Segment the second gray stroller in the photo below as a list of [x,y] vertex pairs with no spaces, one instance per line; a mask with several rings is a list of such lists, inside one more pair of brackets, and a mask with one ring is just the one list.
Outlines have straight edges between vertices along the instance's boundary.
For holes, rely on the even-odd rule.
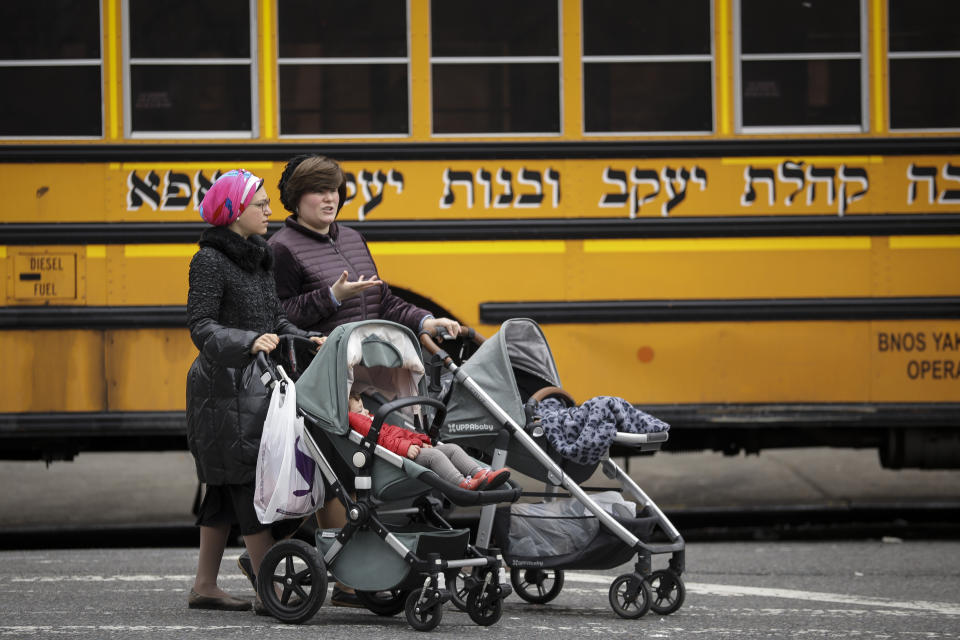
[[[481,510],[476,546],[489,548],[495,540],[511,570],[511,582],[518,595],[532,603],[547,603],[561,593],[564,569],[610,569],[637,557],[632,571],[615,578],[609,590],[610,606],[623,618],[640,618],[650,609],[663,616],[679,609],[686,595],[683,580],[685,545],[682,537],[663,512],[609,456],[609,450],[601,458],[603,474],[617,482],[637,503],[627,503],[618,497],[602,502],[579,485],[595,472],[597,464],[578,464],[561,456],[526,410],[529,395],[535,403],[551,396],[572,407],[572,398],[563,390],[551,351],[539,326],[530,319],[510,319],[490,339],[474,338],[481,346],[459,365],[428,336],[421,336],[421,341],[433,357],[427,364],[437,373],[446,368],[447,376],[433,375],[431,386],[449,409],[440,435],[444,441],[455,442],[489,459],[493,468],[506,467],[546,483],[546,494],[524,492],[524,496],[545,497],[547,501],[538,505],[518,504],[502,510],[491,504]],[[667,438],[666,430],[655,433],[617,433],[613,443],[642,452],[656,451]],[[668,568],[652,571],[652,555],[671,553]],[[649,542],[655,534],[666,538],[666,542]],[[470,577],[462,577],[464,589],[470,588]],[[569,497],[564,501],[556,500],[564,489]],[[446,377],[445,384],[438,383],[437,377]]]

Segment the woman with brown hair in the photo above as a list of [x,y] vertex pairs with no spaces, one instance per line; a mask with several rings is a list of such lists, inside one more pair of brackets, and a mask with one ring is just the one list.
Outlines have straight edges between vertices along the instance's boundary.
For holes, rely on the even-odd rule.
[[[342,169],[336,161],[321,155],[306,154],[293,157],[285,167],[278,185],[281,203],[292,214],[285,219],[283,228],[270,238],[269,243],[275,254],[274,273],[279,297],[288,318],[298,326],[327,334],[340,324],[367,319],[385,319],[409,327],[417,336],[422,330],[435,334],[440,327],[453,337],[459,336],[459,323],[449,318],[435,318],[431,313],[396,296],[380,278],[374,261],[365,241],[359,232],[335,221],[346,199],[346,183]],[[331,498],[316,515],[323,529],[342,527],[347,521],[341,502]],[[350,589],[338,584],[333,591],[330,602],[336,606],[362,607]],[[346,490],[353,492],[353,470],[340,467],[340,458],[330,451],[328,458],[338,471]],[[238,561],[246,574],[245,558]]]
[[406,326],[417,334],[424,330],[433,333],[442,326],[453,338],[459,334],[459,323],[447,318],[435,318],[427,311],[403,300],[391,292],[389,286],[379,278],[377,267],[361,234],[353,229],[339,224],[336,219],[345,199],[346,187],[343,171],[336,161],[320,155],[300,155],[287,162],[278,186],[283,206],[293,214],[284,221],[284,227],[269,239],[276,256],[275,274],[279,297],[290,320],[299,326],[327,334],[335,327],[348,322],[367,319],[386,319]]

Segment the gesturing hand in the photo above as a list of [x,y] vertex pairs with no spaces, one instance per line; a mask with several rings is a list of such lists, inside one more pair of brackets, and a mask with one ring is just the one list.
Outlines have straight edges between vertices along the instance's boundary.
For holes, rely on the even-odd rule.
[[334,295],[338,301],[342,302],[358,295],[365,290],[382,284],[382,281],[375,275],[367,279],[362,275],[355,281],[348,281],[348,271],[345,270],[331,287]]

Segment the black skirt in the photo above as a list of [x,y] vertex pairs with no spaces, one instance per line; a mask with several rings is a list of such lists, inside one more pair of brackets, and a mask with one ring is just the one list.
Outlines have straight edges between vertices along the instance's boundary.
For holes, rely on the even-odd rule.
[[268,529],[272,530],[274,539],[287,538],[296,530],[303,520],[302,518],[283,520],[270,524],[263,524],[258,520],[254,506],[255,485],[252,481],[247,484],[215,485],[207,485],[196,522],[197,526],[209,526],[238,525],[241,535],[252,535]]

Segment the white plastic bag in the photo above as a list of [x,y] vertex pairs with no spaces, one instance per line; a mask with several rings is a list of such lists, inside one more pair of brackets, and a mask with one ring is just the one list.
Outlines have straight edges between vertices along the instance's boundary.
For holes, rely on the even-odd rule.
[[324,489],[321,475],[315,461],[308,452],[304,439],[304,425],[302,417],[296,415],[296,386],[279,365],[280,379],[273,388],[261,438],[256,473],[254,504],[258,519],[265,524],[284,519],[302,517],[312,513],[323,503]]

